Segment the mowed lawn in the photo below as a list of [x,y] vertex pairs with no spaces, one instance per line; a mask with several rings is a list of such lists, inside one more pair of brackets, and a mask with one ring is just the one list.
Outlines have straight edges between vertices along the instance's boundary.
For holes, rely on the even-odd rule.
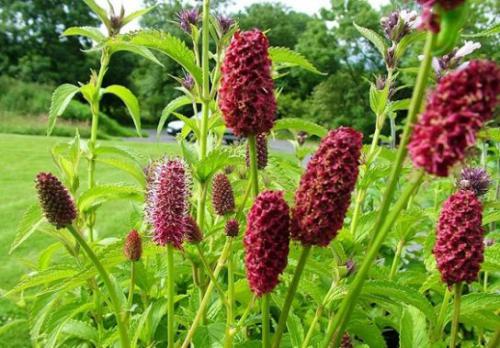
[[[59,142],[69,142],[71,138],[65,138],[0,134],[0,290],[10,289],[19,279],[21,275],[29,271],[29,265],[37,261],[37,256],[45,247],[54,242],[51,238],[43,234],[35,234],[9,256],[9,249],[16,233],[16,228],[25,210],[37,200],[34,184],[34,178],[39,171],[51,171],[58,174],[57,170],[50,153],[51,148]],[[123,236],[128,232],[130,221],[129,215],[131,211],[129,203],[124,201],[106,204],[99,212],[96,226],[100,236]],[[140,155],[145,165],[149,158],[156,158],[164,154],[177,154],[178,148],[175,144],[153,143],[138,143],[123,141],[100,141],[104,144],[125,146]],[[127,174],[112,167],[97,164],[97,179],[98,183],[129,183],[133,182]],[[0,337],[0,347],[20,347],[29,346],[29,342],[26,329],[22,330],[16,329],[11,333]],[[11,319],[19,318],[19,311],[16,306],[0,297],[0,327]],[[80,179],[82,188],[86,187],[86,161],[82,158],[80,170],[81,174]]]

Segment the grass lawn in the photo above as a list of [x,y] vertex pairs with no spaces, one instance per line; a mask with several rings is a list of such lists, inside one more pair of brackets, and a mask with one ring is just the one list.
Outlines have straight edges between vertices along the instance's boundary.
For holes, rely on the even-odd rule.
[[[10,289],[18,280],[21,275],[28,270],[28,266],[36,260],[38,255],[49,243],[54,242],[47,236],[42,234],[34,235],[11,255],[8,254],[10,246],[15,236],[17,225],[25,210],[37,200],[34,185],[34,179],[36,174],[41,171],[57,171],[50,154],[51,147],[59,142],[67,142],[71,138],[65,138],[0,134],[0,266],[0,289]],[[129,228],[128,224],[130,211],[128,202],[118,202],[108,205],[99,211],[97,229],[101,236],[122,236],[127,233]],[[166,153],[171,154],[177,152],[177,146],[173,144],[143,143],[136,143],[121,141],[102,141],[103,144],[125,146],[140,154],[145,162],[150,158],[154,158]],[[97,180],[101,183],[122,183],[132,182],[127,175],[111,167],[103,165],[98,165],[97,172]],[[27,330],[14,330],[9,334],[0,337],[0,347],[30,347]],[[19,317],[20,310],[11,303],[0,298],[0,327],[11,319]],[[86,163],[82,159],[81,166],[81,186],[86,185]]]

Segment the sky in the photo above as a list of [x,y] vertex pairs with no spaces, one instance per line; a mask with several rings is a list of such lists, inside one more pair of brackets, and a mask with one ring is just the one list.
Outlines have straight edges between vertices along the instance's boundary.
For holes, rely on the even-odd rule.
[[[286,5],[294,10],[307,13],[311,15],[317,13],[321,8],[330,6],[330,0],[265,0],[268,2],[278,2],[285,3]],[[142,0],[110,0],[117,12],[118,12],[121,5],[123,4],[125,8],[126,14],[128,14],[139,9],[143,8]],[[261,0],[235,0],[232,5],[227,8],[228,12],[237,11],[255,3],[264,2]],[[372,5],[377,8],[382,5],[389,3],[389,0],[368,0]],[[133,30],[138,28],[138,21],[134,21],[127,26],[124,31]],[[106,0],[96,0],[100,5],[107,9],[108,7]]]

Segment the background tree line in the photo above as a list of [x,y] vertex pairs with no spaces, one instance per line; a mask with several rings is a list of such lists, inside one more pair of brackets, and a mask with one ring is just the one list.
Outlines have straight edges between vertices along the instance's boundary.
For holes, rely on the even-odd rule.
[[[396,9],[416,7],[413,1],[392,0],[391,4],[375,10],[366,0],[332,0],[330,8],[322,10],[320,14],[312,16],[294,11],[285,5],[264,2],[250,6],[237,13],[224,13],[227,0],[219,0],[212,3],[220,12],[235,18],[244,30],[256,27],[267,31],[271,45],[287,47],[303,54],[325,74],[315,75],[299,70],[294,70],[279,81],[279,116],[306,118],[332,128],[340,124],[353,126],[369,134],[375,120],[370,110],[368,96],[369,85],[367,80],[373,80],[385,70],[379,53],[351,26],[354,21],[383,35],[380,25],[380,18]],[[86,26],[96,26],[98,22],[83,2],[66,0],[0,0],[0,74],[9,76],[19,81],[34,82],[49,86],[75,80],[86,81],[91,66],[96,64],[97,56],[83,54],[82,47],[91,48],[91,42],[74,37],[63,38],[59,35],[68,27],[77,25]],[[160,67],[127,53],[116,54],[113,59],[120,60],[121,64],[113,64],[104,84],[120,83],[127,86],[134,91],[139,98],[146,124],[155,125],[165,105],[180,93],[175,89],[179,84],[170,76],[183,75],[176,64],[164,58],[158,57],[166,67]],[[175,21],[178,12],[187,6],[183,0],[144,0],[146,6],[158,5],[155,9],[146,15],[141,22],[141,27],[165,30],[185,39],[187,38]],[[499,6],[495,0],[473,0],[472,5],[473,11],[466,28],[466,32],[473,33],[489,28],[498,20]],[[475,40],[482,43],[482,48],[476,52],[475,56],[488,56],[498,61],[498,35],[494,41],[490,38]],[[111,98],[104,100],[104,112],[121,122],[128,122],[128,118],[120,116],[125,112],[120,104]],[[416,49],[409,52],[408,66],[417,65]],[[404,96],[406,90],[402,89],[399,93]]]

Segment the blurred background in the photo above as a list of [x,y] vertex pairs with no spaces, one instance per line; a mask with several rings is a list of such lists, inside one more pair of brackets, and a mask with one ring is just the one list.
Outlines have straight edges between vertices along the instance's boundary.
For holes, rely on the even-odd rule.
[[[299,51],[318,67],[326,75],[320,76],[296,69],[280,80],[277,87],[282,90],[279,99],[279,117],[298,117],[308,119],[329,127],[351,125],[367,134],[373,129],[374,119],[368,104],[368,82],[384,71],[382,59],[378,53],[351,25],[355,22],[383,34],[379,19],[397,9],[416,9],[416,1],[388,0],[297,0],[291,1],[213,0],[213,6],[217,12],[230,16],[238,21],[242,29],[260,28],[267,31],[271,45],[287,47]],[[59,36],[65,29],[72,26],[96,26],[99,22],[82,1],[66,0],[0,0],[0,133],[45,134],[46,119],[52,90],[60,83],[88,82],[90,67],[98,66],[98,54],[82,52],[91,47],[91,42],[81,38]],[[181,93],[175,89],[177,82],[169,75],[183,75],[178,65],[161,56],[165,69],[129,53],[114,54],[104,85],[117,83],[127,86],[138,96],[142,108],[144,128],[155,128],[164,106]],[[135,30],[145,27],[165,30],[187,39],[176,22],[177,13],[182,9],[201,6],[198,1],[162,0],[112,0],[116,11],[123,3],[126,13],[148,6],[158,5],[138,22],[131,23],[125,30]],[[105,97],[102,102],[103,116],[101,138],[134,136],[129,117],[118,99]],[[495,0],[473,0],[471,16],[465,30],[472,33],[491,27],[498,18],[500,4]],[[89,111],[79,100],[72,102],[55,131],[55,135],[72,136],[76,125],[84,137],[88,135]],[[478,39],[483,46],[473,56],[486,56],[499,61],[498,36]],[[405,66],[417,66],[419,47],[415,47],[404,61]],[[407,89],[402,89],[396,99],[406,97]],[[108,7],[107,0],[98,0],[102,6]]]

